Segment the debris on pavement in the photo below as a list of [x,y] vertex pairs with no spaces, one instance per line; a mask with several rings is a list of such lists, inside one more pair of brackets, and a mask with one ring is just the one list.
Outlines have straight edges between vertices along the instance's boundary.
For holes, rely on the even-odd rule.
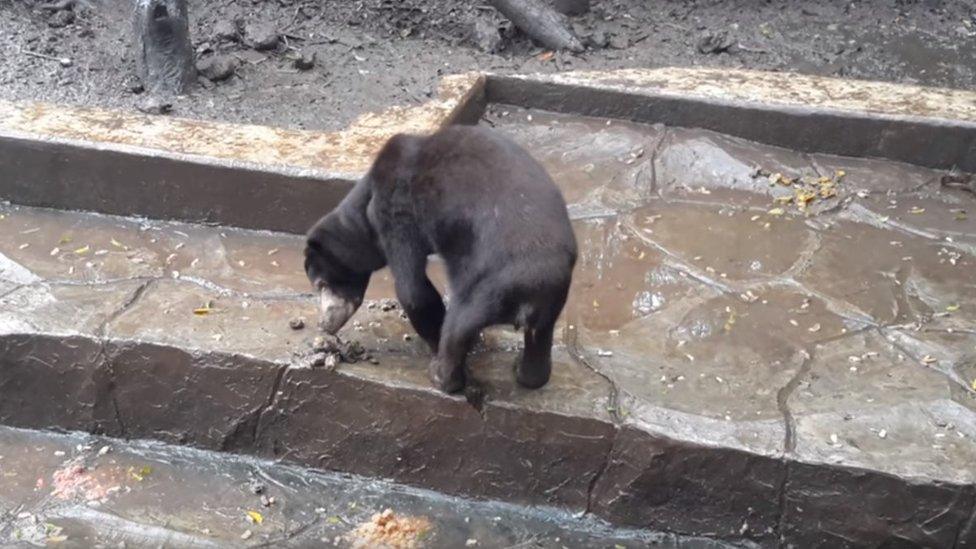
[[313,339],[312,350],[315,354],[312,366],[324,366],[328,368],[335,368],[340,362],[351,363],[372,359],[360,342],[353,340],[344,341],[335,335],[323,334]]
[[389,508],[380,513],[376,513],[368,520],[345,536],[354,549],[412,549],[420,546],[420,542],[431,532],[432,524],[428,518],[421,516],[398,516]]

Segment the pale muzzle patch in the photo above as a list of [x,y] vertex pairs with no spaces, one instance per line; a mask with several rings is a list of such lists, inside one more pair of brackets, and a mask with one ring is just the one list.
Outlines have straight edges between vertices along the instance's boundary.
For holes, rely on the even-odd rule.
[[322,330],[330,334],[334,335],[341,329],[357,310],[357,304],[342,297],[327,288],[322,288],[319,293],[320,305],[320,326]]

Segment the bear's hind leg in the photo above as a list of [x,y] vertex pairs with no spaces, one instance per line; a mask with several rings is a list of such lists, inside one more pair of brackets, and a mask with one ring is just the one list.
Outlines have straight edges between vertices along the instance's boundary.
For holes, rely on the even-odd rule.
[[555,323],[551,322],[546,324],[537,324],[533,326],[526,326],[524,330],[524,349],[516,368],[516,380],[521,386],[531,389],[540,388],[548,383],[551,373],[551,353]]
[[436,357],[432,360],[429,370],[430,380],[445,393],[455,393],[465,387],[466,380],[465,364],[467,355],[476,342],[482,330],[494,322],[497,316],[498,301],[493,299],[460,299],[452,302],[448,310],[441,333],[440,346]]
[[568,293],[568,285],[551,291],[549,300],[539,300],[532,306],[535,310],[528,316],[524,332],[524,349],[520,358],[516,365],[516,380],[521,386],[532,389],[540,388],[548,383],[551,375],[552,363],[551,356],[555,326],[566,300]]

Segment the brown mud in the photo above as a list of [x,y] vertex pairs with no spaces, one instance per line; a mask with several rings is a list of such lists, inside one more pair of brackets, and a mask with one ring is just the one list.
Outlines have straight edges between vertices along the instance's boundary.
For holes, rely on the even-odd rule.
[[[431,96],[441,75],[475,70],[501,73],[666,66],[718,66],[788,71],[971,89],[976,85],[976,4],[961,0],[825,2],[807,0],[787,3],[679,1],[646,2],[635,0],[595,1],[591,13],[572,19],[572,26],[588,45],[586,53],[549,55],[512,29],[506,21],[485,6],[453,0],[393,2],[389,0],[335,1],[287,0],[191,0],[190,29],[198,60],[207,74],[189,95],[171,100],[174,115],[310,129],[339,129],[363,112],[378,110],[390,104],[417,104]],[[79,0],[70,11],[47,11],[39,0],[0,0],[0,40],[7,46],[0,64],[0,98],[57,102],[131,109],[147,105],[136,81],[128,4],[125,0]],[[500,30],[497,53],[482,52],[473,29],[478,21],[481,29]]]

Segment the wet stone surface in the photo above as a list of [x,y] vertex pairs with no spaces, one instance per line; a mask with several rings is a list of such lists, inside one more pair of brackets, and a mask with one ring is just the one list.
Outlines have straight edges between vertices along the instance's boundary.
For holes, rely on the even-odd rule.
[[[472,373],[488,392],[482,407],[434,392],[425,376],[429,353],[396,305],[389,273],[375,274],[364,305],[339,335],[360,341],[372,360],[317,368],[309,354],[316,331],[315,302],[302,270],[302,238],[286,235],[7,206],[0,207],[0,389],[0,422],[25,427],[62,427],[282,458],[317,467],[383,476],[448,492],[563,506],[634,526],[771,543],[781,535],[802,541],[879,542],[897,535],[924,545],[963,532],[972,512],[976,425],[976,258],[975,196],[940,186],[941,173],[885,161],[806,155],[702,131],[557,115],[493,106],[486,120],[522,143],[547,166],[567,197],[581,249],[571,296],[559,325],[552,383],[538,392],[520,389],[511,375],[522,337],[506,326],[487,330],[471,359]],[[909,516],[874,513],[870,528],[860,529],[835,508],[859,505],[863,484],[899,491],[899,504],[920,510]],[[443,266],[434,259],[428,268],[435,285],[447,294]],[[822,467],[841,482],[830,493],[814,472]],[[805,538],[819,520],[832,525],[830,537]],[[946,523],[933,530],[926,525],[934,514]]]
[[[857,543],[883,539],[894,521],[904,521],[899,535],[923,543],[948,543],[970,511],[974,456],[976,340],[973,213],[976,201],[970,193],[940,186],[941,172],[886,161],[800,154],[704,131],[593,120],[494,106],[486,119],[521,142],[547,166],[564,191],[576,221],[582,255],[565,321],[575,326],[569,333],[588,364],[614,382],[618,422],[652,433],[680,433],[683,440],[713,443],[767,455],[784,455],[792,462],[855,467],[925,482],[937,479],[955,486],[942,495],[901,492],[902,504],[918,509],[916,516],[896,518],[872,506],[858,520],[870,518],[869,527],[847,525],[833,506],[856,506],[858,481],[829,495],[804,492],[789,469],[768,469],[753,486],[782,482],[781,491],[798,502],[779,529],[792,535],[803,529],[793,521],[828,520],[831,534],[805,542]],[[627,520],[653,524],[669,511],[663,492],[697,492],[663,484],[654,469],[682,467],[645,459],[642,454],[681,456],[653,438],[634,450],[640,435],[624,436],[619,436],[608,469],[607,494],[597,487],[599,504],[631,514]],[[594,206],[593,197],[604,198],[622,180],[644,192]],[[937,532],[923,527],[925,513],[945,513],[947,526]],[[749,494],[747,476],[715,473],[714,477]],[[818,191],[801,210],[799,188]],[[688,498],[715,502],[720,496],[699,493]],[[746,532],[772,525],[751,519]],[[640,507],[655,510],[640,518],[632,515]],[[878,476],[878,490],[894,489]],[[591,181],[610,182],[595,190]]]
[[51,546],[77,548],[129,546],[197,548],[252,547],[354,547],[356,542],[365,542],[353,533],[388,508],[397,517],[423,519],[430,524],[417,546],[433,548],[479,547],[524,547],[528,548],[601,547],[719,548],[736,546],[706,539],[613,528],[596,519],[579,519],[555,509],[531,509],[508,504],[460,499],[382,481],[315,472],[286,465],[153,443],[123,441],[82,435],[59,435],[0,428],[0,473],[5,487],[0,493],[0,545],[7,547]]

